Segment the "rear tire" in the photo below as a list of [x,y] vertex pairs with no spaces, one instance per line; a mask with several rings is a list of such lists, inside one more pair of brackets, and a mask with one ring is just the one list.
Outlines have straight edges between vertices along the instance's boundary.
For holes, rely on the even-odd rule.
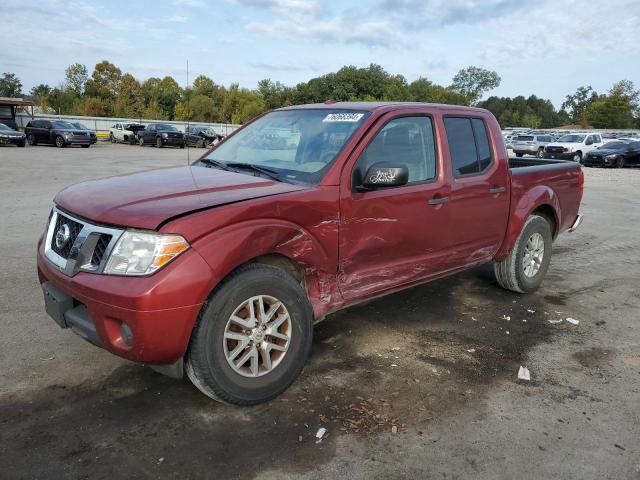
[[195,145],[196,148],[203,148],[205,147],[205,143],[204,140],[200,139],[202,140],[198,140]]
[[37,145],[37,142],[34,134],[32,133],[30,133],[27,138],[27,141],[29,145],[33,146]]
[[144,139],[145,138],[141,137],[139,139],[139,146],[144,146]]
[[[269,401],[285,391],[299,375],[310,353],[313,333],[313,314],[306,293],[299,283],[287,273],[279,268],[258,264],[248,264],[235,271],[215,290],[201,313],[192,333],[186,360],[185,370],[192,383],[204,394],[217,401],[241,405],[250,405]],[[253,304],[266,298],[264,310],[269,313],[274,308],[270,322],[281,321],[280,326],[260,328],[259,303]],[[250,325],[241,327],[230,319],[239,317],[244,321],[259,319]],[[257,358],[254,371],[251,352],[255,352]],[[245,339],[246,343],[227,335],[234,335]],[[284,350],[269,348],[277,343]],[[270,332],[277,333],[280,337],[271,336]],[[265,355],[270,359],[265,364]],[[251,307],[255,315],[249,314]],[[261,351],[267,347],[266,354]]]
[[89,148],[90,146],[90,144],[86,144],[88,145],[81,145],[82,148]]
[[[531,293],[538,289],[546,273],[551,259],[553,238],[550,223],[544,218],[537,215],[530,215],[526,222],[508,257],[502,261],[494,263],[494,271],[497,282],[505,289],[520,293]],[[531,246],[537,244],[541,249],[541,253],[530,255],[528,253],[538,251]]]
[[116,140],[113,134],[111,132],[110,136],[110,140],[112,144],[113,142],[115,145],[116,141]]
[[19,142],[17,146],[20,147],[25,147],[26,143],[26,140],[21,140],[23,141]]

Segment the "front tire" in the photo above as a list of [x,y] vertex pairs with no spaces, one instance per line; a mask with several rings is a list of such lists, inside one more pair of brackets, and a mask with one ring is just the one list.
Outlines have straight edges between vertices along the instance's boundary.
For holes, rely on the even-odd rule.
[[144,146],[144,139],[145,138],[141,137],[139,139],[139,146]]
[[37,145],[37,142],[34,134],[32,133],[30,133],[27,138],[27,141],[29,145],[33,146]]
[[156,147],[158,148],[162,148],[163,146],[162,139],[159,137],[157,137],[156,140]]
[[111,143],[114,143],[115,145],[116,141],[116,140],[113,134],[110,134],[110,139]]
[[20,147],[25,147],[26,145],[26,140],[23,140],[19,142],[17,146]]
[[541,148],[537,151],[536,157],[539,159],[543,159],[544,157],[544,150],[545,149]]
[[285,391],[299,375],[309,355],[313,332],[313,316],[311,306],[304,290],[298,282],[287,273],[279,268],[258,264],[248,264],[230,275],[213,293],[202,312],[193,330],[187,355],[185,370],[192,383],[206,395],[218,401],[241,405],[251,405],[269,401]]
[[88,145],[81,145],[82,148],[89,148],[90,146],[90,144],[86,144]]
[[505,289],[520,293],[531,293],[538,289],[546,273],[551,259],[553,238],[550,223],[544,218],[537,215],[531,215],[527,220],[520,234],[507,258],[502,261],[494,263],[494,271],[497,282]]
[[577,152],[573,155],[572,159],[574,162],[582,164],[582,154],[581,152]]
[[620,156],[616,161],[616,168],[624,168],[625,164],[625,160],[624,157]]
[[55,143],[56,147],[61,148],[65,147],[65,142],[63,137],[58,135],[58,136],[55,137]]

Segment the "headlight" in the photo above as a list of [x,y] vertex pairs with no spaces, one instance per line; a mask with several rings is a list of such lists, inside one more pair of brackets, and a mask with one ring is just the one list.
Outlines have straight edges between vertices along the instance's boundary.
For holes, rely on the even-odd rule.
[[162,133],[162,138],[166,138],[164,139],[168,138],[168,133]]
[[612,154],[605,156],[605,159],[609,160],[613,160],[617,158],[617,155],[615,154]]
[[124,232],[118,241],[110,255],[104,271],[105,274],[110,274],[140,276],[148,275],[160,269],[189,248],[188,242],[181,235],[168,235],[130,230]]
[[73,136],[73,133],[71,132],[64,132],[63,135],[65,137],[69,137]]
[[568,147],[567,149],[566,147],[562,149],[564,150],[562,151],[566,152],[570,152],[572,151],[572,147]]

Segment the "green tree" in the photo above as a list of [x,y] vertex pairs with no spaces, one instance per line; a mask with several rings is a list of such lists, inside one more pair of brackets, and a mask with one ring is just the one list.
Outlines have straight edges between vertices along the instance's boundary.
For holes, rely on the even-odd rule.
[[633,128],[636,122],[634,115],[637,113],[640,99],[640,91],[635,90],[634,84],[631,81],[625,80],[618,82],[609,90],[608,95],[603,95],[591,102],[586,111],[586,116],[589,122],[596,128],[618,128],[620,129]]
[[85,82],[85,93],[89,96],[97,97],[109,101],[114,101],[117,95],[118,89],[122,76],[121,70],[117,66],[105,60],[96,65],[91,77]]
[[588,125],[587,116],[587,111],[593,102],[594,102],[598,99],[598,95],[591,86],[580,86],[574,94],[567,95],[561,107],[561,109],[567,113],[571,121],[586,127]]
[[31,88],[30,94],[33,98],[36,103],[37,104],[46,111],[47,103],[46,99],[52,90],[50,86],[46,84],[40,84]]
[[484,93],[496,88],[500,85],[501,79],[497,72],[474,66],[470,66],[460,70],[454,77],[452,81],[451,89],[461,94],[467,98],[469,103],[473,105],[477,103],[482,97]]
[[0,78],[0,97],[21,97],[22,84],[18,77],[14,73],[6,72]]
[[137,118],[141,117],[145,109],[144,96],[141,84],[131,74],[127,73],[122,76],[117,91],[117,97],[114,106],[114,115],[121,117]]
[[53,88],[47,97],[48,106],[56,113],[60,115],[69,114],[73,113],[74,103],[76,99],[75,94],[63,85]]
[[88,79],[88,72],[86,66],[78,63],[74,63],[65,69],[65,82],[67,87],[80,96],[84,93],[85,85]]

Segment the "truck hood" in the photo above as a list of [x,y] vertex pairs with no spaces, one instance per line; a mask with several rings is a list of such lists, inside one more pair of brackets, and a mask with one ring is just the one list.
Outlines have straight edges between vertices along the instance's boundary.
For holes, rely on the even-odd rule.
[[98,223],[146,229],[155,229],[166,220],[194,211],[252,199],[300,190],[306,187],[271,180],[249,174],[239,173],[204,167],[187,166],[154,170],[84,182],[70,186],[58,193],[54,200],[57,206],[75,215]]
[[577,147],[581,147],[585,144],[579,143],[559,142],[554,142],[546,145],[546,147],[559,147],[568,148],[569,150],[573,149]]

